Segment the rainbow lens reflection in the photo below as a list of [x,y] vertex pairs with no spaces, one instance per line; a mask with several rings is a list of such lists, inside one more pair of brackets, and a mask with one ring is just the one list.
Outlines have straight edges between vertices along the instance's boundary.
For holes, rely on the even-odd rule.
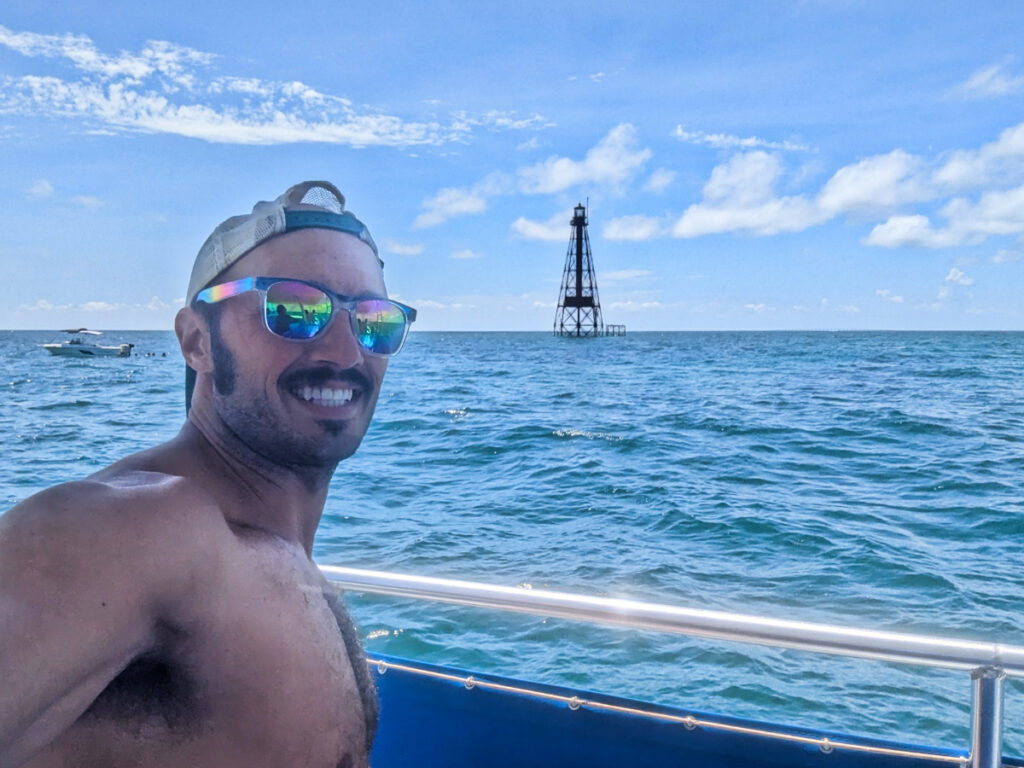
[[374,299],[359,301],[352,313],[354,330],[358,339],[365,349],[376,354],[389,355],[397,351],[402,345],[408,329],[408,325],[405,315],[399,306],[390,301]]
[[315,336],[327,323],[332,311],[331,299],[327,294],[315,287],[304,283],[292,281],[279,281],[268,287],[266,295],[266,313],[267,327],[276,334],[284,338],[297,339],[309,339]]

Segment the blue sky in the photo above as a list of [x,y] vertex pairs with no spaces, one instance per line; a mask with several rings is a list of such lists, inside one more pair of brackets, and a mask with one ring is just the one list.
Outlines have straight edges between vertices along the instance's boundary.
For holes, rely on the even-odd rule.
[[7,300],[0,307],[0,328],[171,328],[197,248],[219,221],[306,178],[335,181],[382,246],[390,293],[420,309],[419,328],[427,330],[551,330],[568,239],[571,207],[589,198],[591,239],[605,321],[640,329],[1024,329],[1024,60],[1021,51],[1024,8],[1020,3],[767,2],[515,3],[17,3],[0,10],[0,265]]

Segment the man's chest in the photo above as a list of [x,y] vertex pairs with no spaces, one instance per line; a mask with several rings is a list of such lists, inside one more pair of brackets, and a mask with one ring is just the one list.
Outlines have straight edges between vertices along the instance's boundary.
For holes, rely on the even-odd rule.
[[239,731],[246,739],[258,741],[270,737],[278,744],[288,741],[307,746],[311,739],[323,741],[354,739],[363,723],[362,706],[349,653],[332,610],[319,584],[268,581],[250,580],[245,595],[230,589],[208,607],[209,620],[201,623],[183,645],[182,656],[196,679],[197,704],[214,720],[222,720],[221,727]]
[[221,580],[198,598],[193,626],[183,628],[179,657],[195,681],[195,702],[208,724],[261,751],[288,751],[292,757],[308,761],[320,752],[327,756],[365,747],[363,708],[353,665],[335,613],[344,609],[333,601],[318,573],[301,551],[264,545],[252,547],[226,569]]
[[161,629],[159,646],[116,679],[65,737],[63,755],[75,754],[77,766],[94,764],[82,757],[96,755],[95,763],[114,766],[131,756],[133,766],[144,755],[146,765],[185,765],[216,765],[220,764],[337,766],[348,756],[358,766],[366,755],[365,715],[350,656],[334,613],[341,605],[332,606],[312,565],[287,550],[257,546],[228,558],[217,581],[195,585],[193,602],[177,621]]

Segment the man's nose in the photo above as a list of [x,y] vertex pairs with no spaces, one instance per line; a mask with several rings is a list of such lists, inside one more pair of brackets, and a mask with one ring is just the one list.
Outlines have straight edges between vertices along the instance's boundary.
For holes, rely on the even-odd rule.
[[348,311],[343,309],[337,309],[337,314],[327,328],[315,338],[314,357],[317,361],[331,363],[342,368],[349,368],[354,367],[363,361],[365,350],[356,338]]

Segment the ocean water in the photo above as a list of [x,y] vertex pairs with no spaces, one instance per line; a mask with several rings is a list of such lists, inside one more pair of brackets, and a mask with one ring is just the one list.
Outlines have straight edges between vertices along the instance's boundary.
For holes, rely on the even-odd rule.
[[[416,333],[389,368],[372,426],[358,453],[338,467],[314,552],[319,562],[637,599],[787,618],[1021,644],[1024,588],[1024,333],[642,333],[592,340],[559,339],[544,333],[423,333]],[[947,746],[967,747],[971,680],[966,673],[900,666],[390,598],[350,595],[349,602],[370,651],[739,716]],[[79,478],[128,453],[173,436],[183,420],[182,365],[171,333],[110,332],[104,340],[135,342],[138,358],[83,361],[52,358],[37,346],[54,335],[41,332],[0,332],[3,377],[0,509],[59,481]],[[1006,689],[1006,751],[1024,755],[1024,684],[1010,679]]]

